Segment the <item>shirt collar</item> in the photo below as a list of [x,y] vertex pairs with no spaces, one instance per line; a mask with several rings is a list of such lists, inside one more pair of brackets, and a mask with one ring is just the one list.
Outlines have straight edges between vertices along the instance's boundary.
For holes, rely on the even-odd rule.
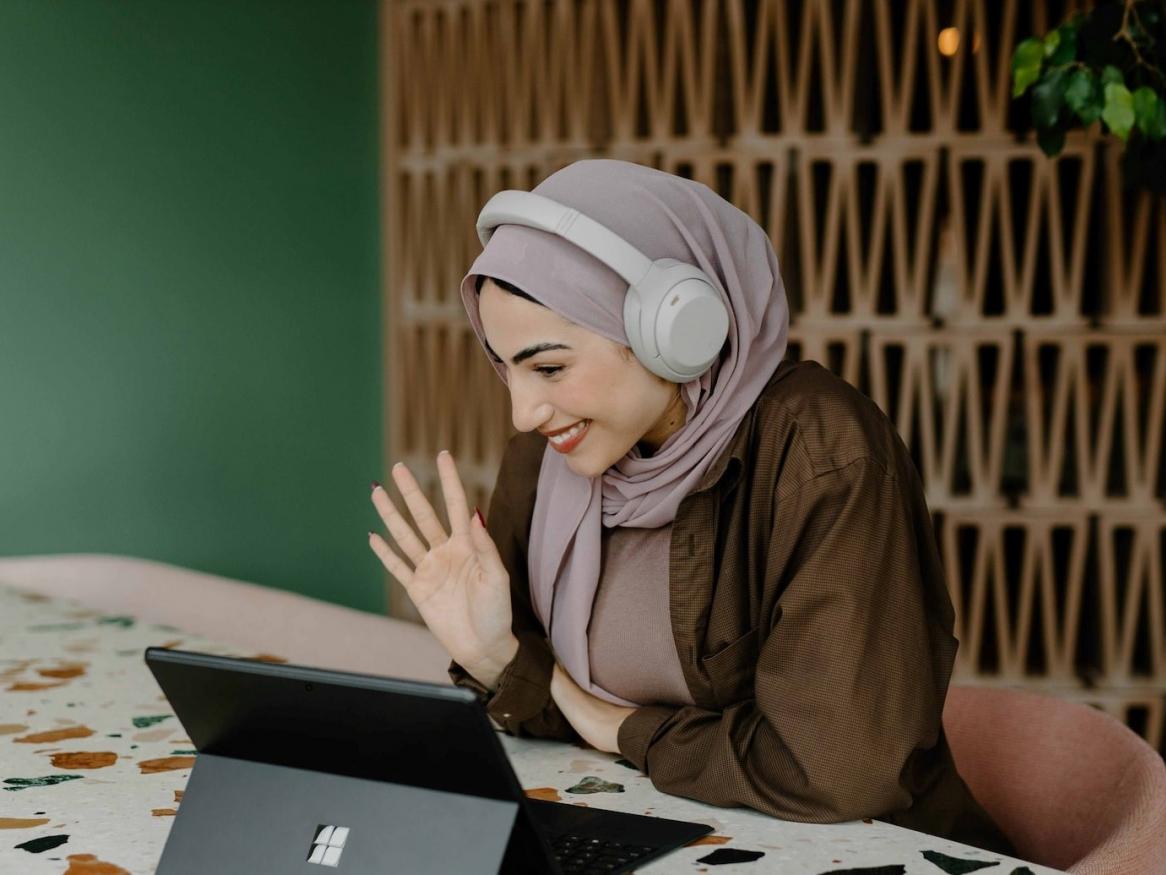
[[[740,422],[733,436],[720,455],[709,468],[699,482],[693,492],[701,492],[714,488],[724,478],[722,489],[726,491],[733,488],[739,480],[741,472],[748,460],[750,437],[757,408],[756,402],[750,408]],[[783,360],[778,366],[760,395],[765,395],[777,381],[781,379],[792,364]]]

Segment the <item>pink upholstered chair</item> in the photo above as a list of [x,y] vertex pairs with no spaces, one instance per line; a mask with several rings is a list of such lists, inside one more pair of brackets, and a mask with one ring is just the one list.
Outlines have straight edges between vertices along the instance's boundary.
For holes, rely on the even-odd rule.
[[1113,717],[1082,704],[1026,692],[972,687],[951,687],[942,718],[957,767],[973,793],[1015,845],[1019,857],[1082,875],[1160,875],[1166,874],[1166,767],[1161,756],[1145,741]]

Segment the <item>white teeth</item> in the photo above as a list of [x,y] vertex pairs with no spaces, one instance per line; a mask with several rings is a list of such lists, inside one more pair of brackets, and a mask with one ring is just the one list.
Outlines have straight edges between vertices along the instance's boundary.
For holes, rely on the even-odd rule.
[[572,427],[569,431],[557,435],[547,437],[551,442],[557,445],[561,445],[574,437],[578,434],[589,424],[590,420],[585,420]]

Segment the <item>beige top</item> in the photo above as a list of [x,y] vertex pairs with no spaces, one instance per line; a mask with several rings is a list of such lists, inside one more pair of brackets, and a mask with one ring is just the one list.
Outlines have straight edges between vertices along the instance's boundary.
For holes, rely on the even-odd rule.
[[672,632],[669,603],[669,559],[671,524],[655,529],[616,527],[603,529],[600,577],[588,631],[590,664],[592,680],[608,692],[639,705],[689,705],[693,702],[685,680]]

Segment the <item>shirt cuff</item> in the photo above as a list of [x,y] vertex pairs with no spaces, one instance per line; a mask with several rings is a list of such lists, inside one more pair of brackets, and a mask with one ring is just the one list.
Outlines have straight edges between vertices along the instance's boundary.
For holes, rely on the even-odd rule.
[[474,691],[484,703],[490,717],[510,734],[520,734],[521,724],[543,712],[547,707],[551,698],[550,687],[554,664],[554,657],[547,642],[539,635],[520,633],[518,637],[519,646],[514,658],[500,673],[495,690],[490,690],[471,676],[458,663],[452,663],[449,672],[454,684]]
[[636,710],[621,722],[617,736],[617,744],[621,753],[641,771],[647,774],[647,755],[649,747],[663,724],[672,717],[677,709],[660,706],[648,706]]

